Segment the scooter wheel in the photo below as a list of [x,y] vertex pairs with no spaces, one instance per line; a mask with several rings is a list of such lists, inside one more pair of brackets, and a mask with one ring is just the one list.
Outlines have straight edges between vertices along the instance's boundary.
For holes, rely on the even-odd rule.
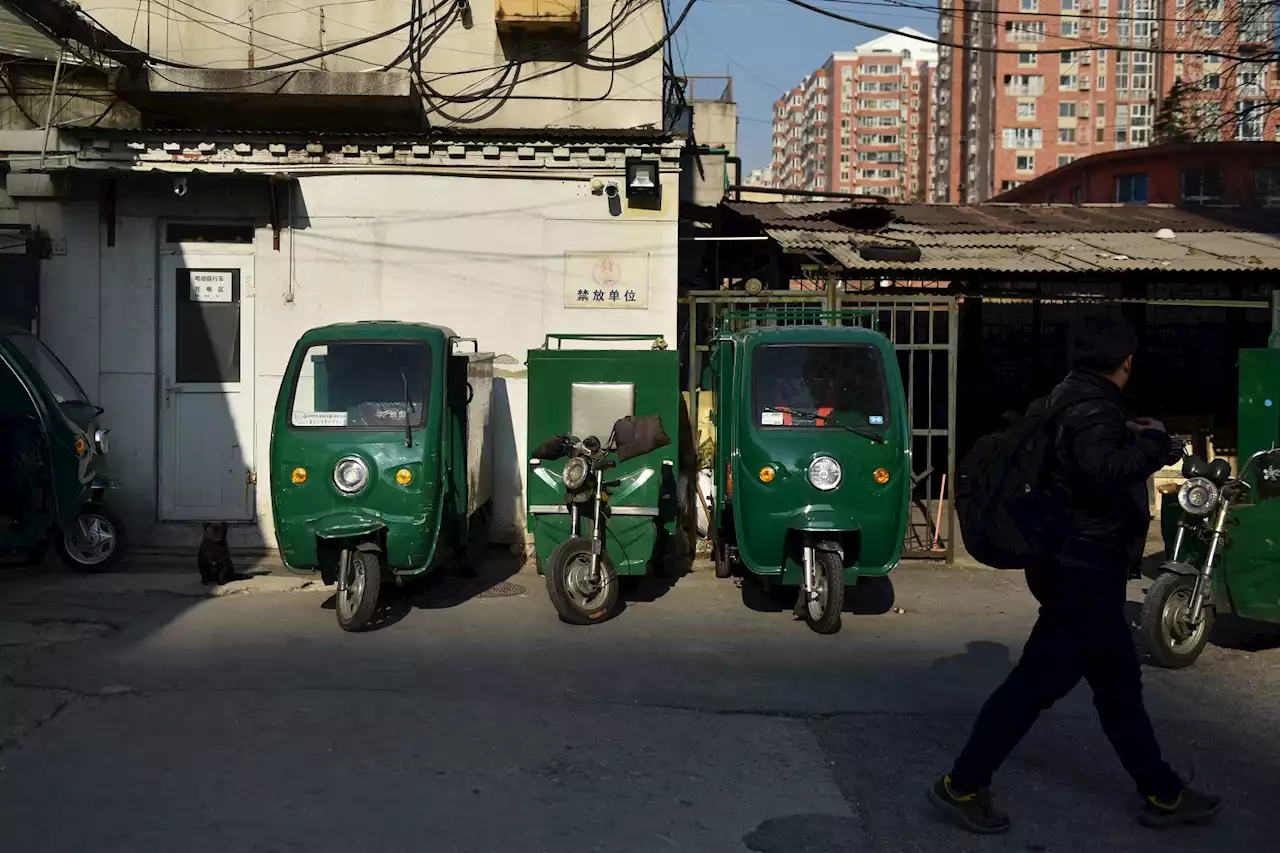
[[1165,573],[1156,578],[1146,594],[1141,613],[1140,632],[1143,643],[1154,664],[1166,668],[1184,668],[1194,663],[1203,651],[1214,623],[1215,613],[1210,606],[1203,609],[1201,623],[1189,631],[1181,624],[1190,605],[1195,582],[1193,577],[1172,573]]
[[544,565],[548,595],[560,618],[569,624],[586,625],[607,621],[615,613],[619,600],[619,583],[614,567],[607,554],[601,556],[599,587],[592,587],[589,579],[592,548],[591,540],[584,537],[572,537],[554,549]]
[[344,590],[343,578],[339,578],[335,609],[339,626],[346,632],[359,632],[366,628],[374,616],[378,603],[382,578],[383,558],[377,547],[357,547],[351,549],[345,567],[340,562],[338,571],[347,573]]
[[82,508],[74,523],[76,529],[54,531],[54,546],[60,559],[68,568],[86,572],[99,572],[107,570],[120,558],[124,535],[123,526],[117,518],[101,505],[89,504]]
[[[845,596],[844,571],[840,556],[836,553],[823,551],[815,555],[818,572],[818,595],[814,600],[806,602],[803,607],[803,619],[814,632],[821,634],[834,634],[840,630]],[[801,595],[805,594],[802,588]]]
[[726,579],[732,577],[733,567],[732,562],[725,548],[717,546],[714,557],[714,563],[715,577],[719,579]]

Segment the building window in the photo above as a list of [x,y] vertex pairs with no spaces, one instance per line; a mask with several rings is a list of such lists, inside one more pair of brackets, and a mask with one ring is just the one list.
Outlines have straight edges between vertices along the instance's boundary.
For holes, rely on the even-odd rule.
[[1263,168],[1256,171],[1254,176],[1255,190],[1255,200],[1258,205],[1266,207],[1280,207],[1280,168]]
[[1079,21],[1071,19],[1064,19],[1061,23],[1061,35],[1065,38],[1074,38],[1078,36],[1079,30]]
[[1075,51],[1069,50],[1065,50],[1060,52],[1060,64],[1067,65],[1075,63],[1076,61]]
[[1001,192],[1007,192],[1020,186],[1026,181],[1010,180],[1005,180],[1001,182]]
[[1099,143],[1105,142],[1105,128],[1100,126],[1096,128],[1095,141]]
[[1033,13],[1039,12],[1039,0],[1020,0],[1020,12]]
[[1063,118],[1075,118],[1077,115],[1077,106],[1076,102],[1063,101],[1059,103],[1059,116]]
[[1062,12],[1075,12],[1078,8],[1078,0],[1061,0],[1061,8]]
[[851,66],[844,66],[841,70],[841,77],[844,79],[851,79],[853,75],[853,70]]
[[1018,55],[1018,65],[1024,67],[1036,67],[1038,55],[1033,52],[1020,52]]
[[1045,35],[1045,21],[1007,21],[1005,25],[1006,41],[1023,43],[1044,41]]
[[1016,115],[1018,120],[1034,120],[1036,117],[1036,104],[1033,100],[1026,102],[1019,102],[1017,105],[1017,111]]
[[1073,162],[1077,159],[1074,155],[1059,155],[1057,158],[1057,167],[1061,168]]
[[1017,172],[1033,172],[1035,169],[1035,159],[1034,155],[1018,155],[1015,159],[1015,167]]
[[1216,169],[1192,169],[1181,171],[1181,184],[1182,202],[1189,204],[1215,204],[1221,201],[1222,177],[1221,172]]
[[1064,75],[1060,75],[1059,82],[1059,90],[1075,90],[1077,86],[1077,79],[1076,75]]
[[850,172],[846,170],[840,172],[840,178],[841,182],[848,182],[850,179]]
[[1004,128],[1003,133],[1003,148],[1008,149],[1038,149],[1042,147],[1043,135],[1041,128],[1031,128],[1020,127],[1016,128]]
[[847,118],[841,120],[841,130],[847,131],[851,129],[851,120]]
[[1241,140],[1261,140],[1263,136],[1263,117],[1265,113],[1265,103],[1258,101],[1247,101],[1241,100],[1238,105],[1237,114],[1237,138]]
[[1060,128],[1058,132],[1058,140],[1060,143],[1073,144],[1076,142],[1076,130],[1073,128]]
[[1143,173],[1119,174],[1116,179],[1116,202],[1121,203],[1147,203],[1147,174]]
[[1044,93],[1044,77],[1040,75],[1004,75],[1005,95],[1022,96],[1038,96]]

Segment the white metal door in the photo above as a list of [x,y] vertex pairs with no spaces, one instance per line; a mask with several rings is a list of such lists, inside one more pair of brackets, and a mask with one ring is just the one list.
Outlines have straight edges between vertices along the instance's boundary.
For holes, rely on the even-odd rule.
[[254,255],[204,247],[174,248],[161,256],[160,518],[167,521],[252,520],[255,512],[254,407]]

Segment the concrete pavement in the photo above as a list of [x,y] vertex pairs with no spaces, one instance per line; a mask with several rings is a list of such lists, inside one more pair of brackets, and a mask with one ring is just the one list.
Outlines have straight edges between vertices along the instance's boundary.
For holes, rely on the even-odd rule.
[[891,585],[863,591],[858,605],[879,615],[846,614],[844,631],[832,638],[814,635],[770,599],[699,570],[669,588],[651,587],[611,623],[576,629],[556,620],[538,576],[523,572],[478,583],[455,578],[388,604],[379,631],[353,636],[338,631],[326,591],[298,578],[272,580],[251,593],[204,597],[193,574],[39,578],[0,584],[0,640],[7,746],[0,754],[0,822],[13,849],[27,851],[278,850],[582,851],[815,851],[1052,850],[1270,849],[1280,828],[1272,804],[1280,793],[1280,654],[1264,636],[1236,648],[1211,647],[1194,669],[1176,673],[1147,670],[1148,699],[1172,761],[1230,799],[1220,826],[1169,835],[1142,829],[1131,819],[1135,798],[1079,690],[1043,718],[1000,775],[997,786],[1016,826],[1005,839],[971,838],[933,820],[922,789],[960,745],[982,700],[1009,669],[1035,613],[1018,575],[912,565],[896,572]]

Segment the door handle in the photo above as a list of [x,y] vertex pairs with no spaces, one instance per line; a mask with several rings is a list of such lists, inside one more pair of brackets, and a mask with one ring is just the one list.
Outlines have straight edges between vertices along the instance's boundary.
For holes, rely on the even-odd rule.
[[171,384],[166,377],[164,384],[164,404],[165,408],[169,408],[173,389]]

